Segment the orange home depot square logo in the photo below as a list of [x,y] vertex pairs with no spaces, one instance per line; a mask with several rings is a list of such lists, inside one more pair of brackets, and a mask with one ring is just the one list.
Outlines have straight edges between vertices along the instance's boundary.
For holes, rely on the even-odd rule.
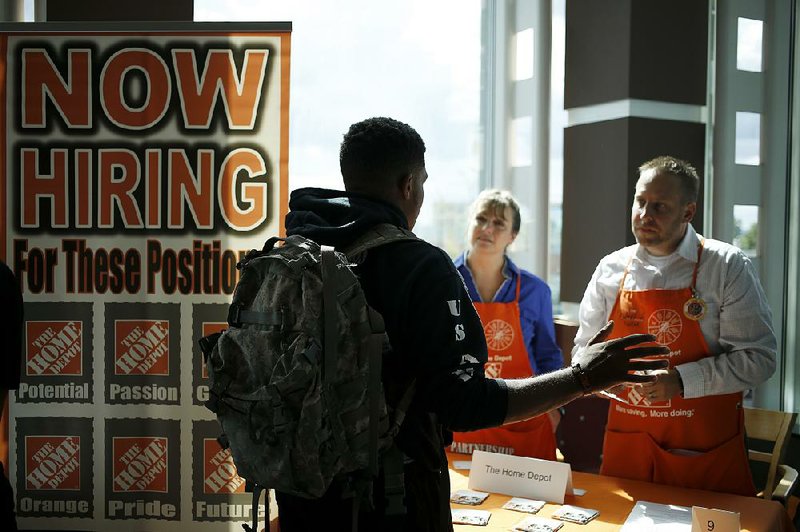
[[[202,322],[202,337],[204,337],[219,332],[221,332],[228,328],[228,324],[225,322]],[[208,374],[204,356],[201,351],[200,355],[201,359],[201,375],[203,379],[208,379]]]
[[657,402],[651,401],[645,396],[635,387],[630,387],[628,390],[628,400],[629,404],[636,406],[652,408],[671,408],[671,400]]
[[25,436],[25,485],[27,490],[80,490],[80,436]]
[[230,449],[222,449],[217,440],[213,438],[203,438],[203,445],[204,470],[203,479],[203,493],[210,494],[243,493],[245,488],[245,480],[239,477],[231,454]]
[[494,378],[499,378],[502,374],[502,362],[487,362],[485,365],[485,373],[487,377]]
[[115,320],[114,325],[114,369],[115,375],[169,375],[169,322],[165,320]]
[[168,466],[167,459],[167,438],[161,437],[114,437],[112,445],[113,459],[113,492],[157,492],[166,493],[168,488],[167,475]]
[[26,357],[25,372],[27,376],[68,375],[78,376],[82,375],[82,352],[83,346],[82,321],[26,321]]

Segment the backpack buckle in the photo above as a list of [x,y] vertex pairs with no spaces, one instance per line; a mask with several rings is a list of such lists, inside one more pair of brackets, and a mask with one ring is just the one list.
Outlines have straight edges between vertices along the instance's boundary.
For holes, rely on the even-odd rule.
[[284,434],[289,423],[289,417],[286,411],[287,409],[284,400],[281,396],[277,386],[273,384],[269,386],[269,396],[270,394],[269,404],[272,411],[272,427],[275,434]]
[[283,404],[274,409],[273,426],[275,434],[282,434],[286,432],[289,422],[285,407]]

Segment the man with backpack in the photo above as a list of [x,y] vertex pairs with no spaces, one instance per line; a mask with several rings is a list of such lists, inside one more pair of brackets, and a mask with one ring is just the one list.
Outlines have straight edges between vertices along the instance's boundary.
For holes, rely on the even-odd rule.
[[[630,360],[666,352],[661,346],[639,346],[655,339],[649,335],[636,335],[604,343],[612,324],[600,332],[592,343],[574,357],[572,367],[528,379],[504,380],[486,378],[483,369],[488,354],[482,325],[459,275],[445,251],[410,236],[376,247],[350,258],[368,304],[382,316],[390,346],[383,353],[382,382],[389,409],[408,398],[409,389],[413,395],[394,441],[402,461],[399,508],[397,483],[383,468],[360,504],[350,504],[354,492],[347,480],[335,480],[322,497],[311,499],[277,491],[281,531],[286,532],[313,530],[452,530],[449,502],[450,489],[445,447],[449,444],[452,430],[469,431],[530,418],[582,396],[624,382],[651,382],[651,377],[640,373],[665,367],[662,361]],[[424,142],[412,127],[389,118],[372,118],[352,125],[341,144],[340,163],[345,192],[310,188],[293,191],[286,220],[287,235],[300,235],[317,243],[344,250],[377,225],[386,224],[410,231],[414,226],[423,202],[425,181]]]

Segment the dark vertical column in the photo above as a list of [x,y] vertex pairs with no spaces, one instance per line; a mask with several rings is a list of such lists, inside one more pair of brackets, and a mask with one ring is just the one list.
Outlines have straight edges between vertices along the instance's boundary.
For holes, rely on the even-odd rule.
[[0,0],[0,21],[5,22],[24,22],[24,6],[23,0]]
[[[565,108],[570,111],[570,123],[576,123],[572,116],[581,115],[581,121],[564,129],[564,191],[561,266],[561,297],[562,301],[579,302],[597,263],[603,256],[633,242],[629,224],[632,193],[640,163],[659,155],[673,155],[690,161],[704,177],[706,124],[685,117],[706,104],[708,2],[703,0],[566,0],[566,25]],[[702,229],[702,192],[695,224],[698,231]]]
[[46,18],[47,22],[64,21],[193,21],[193,0],[142,0],[128,1],[106,0],[47,0],[46,9]]

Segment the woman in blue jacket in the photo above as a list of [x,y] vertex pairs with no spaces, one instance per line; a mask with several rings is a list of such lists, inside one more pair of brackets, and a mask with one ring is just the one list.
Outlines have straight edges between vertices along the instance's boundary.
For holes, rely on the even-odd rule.
[[[562,354],[555,340],[550,289],[545,282],[531,273],[519,268],[507,255],[508,246],[513,242],[519,233],[521,222],[519,205],[508,191],[486,190],[481,193],[471,207],[468,235],[470,248],[454,261],[481,318],[489,352],[489,359],[486,365],[486,376],[501,378],[520,378],[549,372],[563,367]],[[455,433],[451,451],[470,453],[475,449],[556,460],[554,431],[558,421],[558,412],[554,411],[529,420],[495,428],[463,433]]]

